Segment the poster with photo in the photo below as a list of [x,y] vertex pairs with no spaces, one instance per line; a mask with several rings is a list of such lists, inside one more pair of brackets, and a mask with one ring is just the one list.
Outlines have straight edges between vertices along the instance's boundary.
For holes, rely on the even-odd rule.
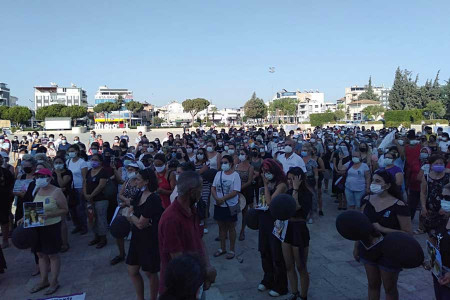
[[273,235],[278,238],[281,242],[284,242],[288,225],[288,220],[283,221],[279,220],[276,220],[274,223]]
[[21,180],[16,180],[14,185],[13,192],[15,193],[26,192],[30,183],[34,180],[30,179],[23,179]]
[[257,204],[255,208],[255,209],[262,210],[268,210],[268,206],[266,202],[265,195],[265,191],[264,187],[260,187],[262,188],[259,188],[259,196],[257,200]]
[[24,204],[23,202],[24,220],[24,228],[27,228],[43,226],[45,225],[44,213],[45,213],[44,209],[43,204],[42,202],[25,202]]

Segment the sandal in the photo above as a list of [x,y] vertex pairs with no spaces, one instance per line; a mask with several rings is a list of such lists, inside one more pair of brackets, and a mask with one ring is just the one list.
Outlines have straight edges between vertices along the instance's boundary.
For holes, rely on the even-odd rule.
[[44,295],[50,295],[54,293],[59,289],[60,285],[58,283],[57,285],[53,287],[49,287],[44,293]]
[[244,241],[245,239],[245,234],[246,233],[242,232],[239,237],[239,241]]
[[115,265],[125,260],[125,256],[117,256],[113,258],[110,262],[111,265]]
[[214,254],[213,256],[216,257],[218,257],[226,253],[226,251],[221,250],[223,249],[218,249]]
[[67,243],[67,245],[62,245],[60,251],[62,253],[64,253],[68,251],[70,247]]
[[227,251],[227,254],[225,258],[231,260],[229,259],[233,259],[235,257],[235,253],[233,251],[229,251],[228,253]]
[[32,277],[40,275],[40,270],[39,269],[35,271],[31,274]]
[[49,287],[50,285],[49,283],[43,284],[39,283],[39,284],[33,287],[30,291],[30,293],[36,293],[44,289]]

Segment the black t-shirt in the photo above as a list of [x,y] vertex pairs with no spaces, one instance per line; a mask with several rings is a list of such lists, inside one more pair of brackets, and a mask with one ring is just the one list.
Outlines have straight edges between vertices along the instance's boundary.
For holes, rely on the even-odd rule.
[[[312,195],[310,191],[306,188],[302,189],[300,186],[298,193],[298,199],[297,199],[299,206],[300,204],[300,209],[296,211],[295,215],[292,217],[296,218],[299,218],[306,219],[308,216],[310,212],[312,205]],[[291,189],[286,192],[291,195],[293,194],[293,190]]]
[[11,143],[13,152],[14,150],[18,150],[19,146],[19,142],[18,140],[13,140]]
[[62,172],[61,177],[64,178],[64,176],[69,176],[70,178],[70,180],[65,187],[60,187],[57,179],[57,175],[56,172],[53,172],[51,184],[52,184],[60,188],[64,188],[63,191],[64,195],[67,196],[68,196],[70,191],[71,191],[73,184],[73,175],[71,171],[67,169],[66,169]]
[[[100,179],[108,179],[108,175],[106,171],[102,168],[101,169],[95,176],[92,176],[92,169],[89,170],[86,176],[86,190],[87,194],[91,194],[97,187],[99,185]],[[103,193],[99,193],[94,197],[93,201],[97,201],[106,200],[103,196]]]
[[399,205],[398,202],[402,203],[401,199],[396,201],[393,205],[378,212],[376,211],[374,207],[367,198],[363,200],[363,204],[365,204],[364,210],[364,214],[368,217],[371,223],[378,223],[382,226],[388,228],[397,230],[401,230],[399,222],[397,216],[405,216],[409,217],[410,213],[409,209],[407,205]]

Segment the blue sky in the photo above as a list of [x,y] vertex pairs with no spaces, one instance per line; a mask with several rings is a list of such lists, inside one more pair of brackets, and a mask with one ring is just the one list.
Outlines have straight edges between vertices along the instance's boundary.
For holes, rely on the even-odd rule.
[[[253,92],[265,100],[271,98],[272,93],[283,88],[290,90],[318,89],[324,92],[326,101],[333,102],[344,95],[344,87],[352,85],[365,85],[371,74],[374,84],[391,86],[397,66],[419,73],[421,84],[428,78],[434,78],[437,70],[441,70],[441,82],[450,78],[450,1],[371,1],[320,0],[314,1],[281,1],[255,0],[223,1],[215,0],[115,1],[111,0],[45,1],[14,0],[2,2],[0,22],[0,82],[8,83],[13,95],[18,96],[20,105],[30,105],[29,99],[33,99],[33,85],[47,85],[52,81],[64,86],[74,83],[87,89],[89,103],[93,103],[94,95],[99,85],[132,89],[136,100],[162,105],[172,100],[200,97],[207,98],[220,107],[237,107],[243,105]],[[277,69],[273,75],[267,71],[272,65]]]

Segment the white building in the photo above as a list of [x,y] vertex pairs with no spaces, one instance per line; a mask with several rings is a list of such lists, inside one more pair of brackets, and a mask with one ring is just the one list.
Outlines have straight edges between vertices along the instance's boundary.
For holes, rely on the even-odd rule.
[[76,105],[83,106],[87,107],[87,96],[86,91],[80,88],[73,84],[69,87],[60,87],[54,83],[49,86],[38,86],[34,87],[34,91],[35,109],[36,110],[42,107],[49,106],[55,104],[62,104],[68,106]]
[[237,108],[230,108],[218,109],[214,104],[210,104],[206,110],[200,111],[197,117],[203,120],[208,116],[207,120],[217,124],[222,123],[228,125],[236,124],[241,123],[244,116],[244,108],[235,109]]
[[[345,90],[345,95],[343,103],[346,107],[348,105],[353,101],[357,101],[360,94],[367,91],[368,86],[366,85],[364,86],[356,86],[346,87]],[[386,88],[382,86],[373,86],[372,88],[374,92],[380,99],[381,104],[386,108],[388,108],[388,101],[390,90],[389,88]]]
[[159,117],[163,119],[167,122],[189,122],[193,119],[192,118],[191,114],[184,111],[182,104],[176,101],[174,101],[170,103],[161,107],[158,107],[154,110],[159,112]]
[[325,111],[329,110],[329,111],[333,112],[337,110],[337,103],[325,103]]
[[13,106],[17,106],[18,104],[17,105],[18,99],[18,97],[12,96],[10,96],[10,102],[9,106],[11,107]]
[[[289,116],[283,116],[286,120],[290,122],[295,121],[299,122],[308,121],[311,114],[318,113],[322,113],[326,111],[327,107],[324,100],[324,93],[317,90],[305,90],[302,92],[298,90],[294,92],[288,91],[284,89],[281,91],[276,93],[276,96],[269,103],[275,100],[285,98],[292,98],[298,101],[297,115]],[[272,120],[276,116],[271,116]]]
[[350,120],[357,121],[361,121],[364,119],[364,115],[362,112],[366,107],[371,106],[381,106],[381,102],[370,100],[358,100],[351,102],[348,106],[347,115],[347,119]]
[[131,90],[119,88],[120,89],[116,89],[108,88],[105,84],[104,86],[100,86],[96,93],[94,97],[95,102],[93,103],[96,105],[101,103],[110,102],[114,102],[121,96],[125,103],[128,102],[133,101],[133,93]]

